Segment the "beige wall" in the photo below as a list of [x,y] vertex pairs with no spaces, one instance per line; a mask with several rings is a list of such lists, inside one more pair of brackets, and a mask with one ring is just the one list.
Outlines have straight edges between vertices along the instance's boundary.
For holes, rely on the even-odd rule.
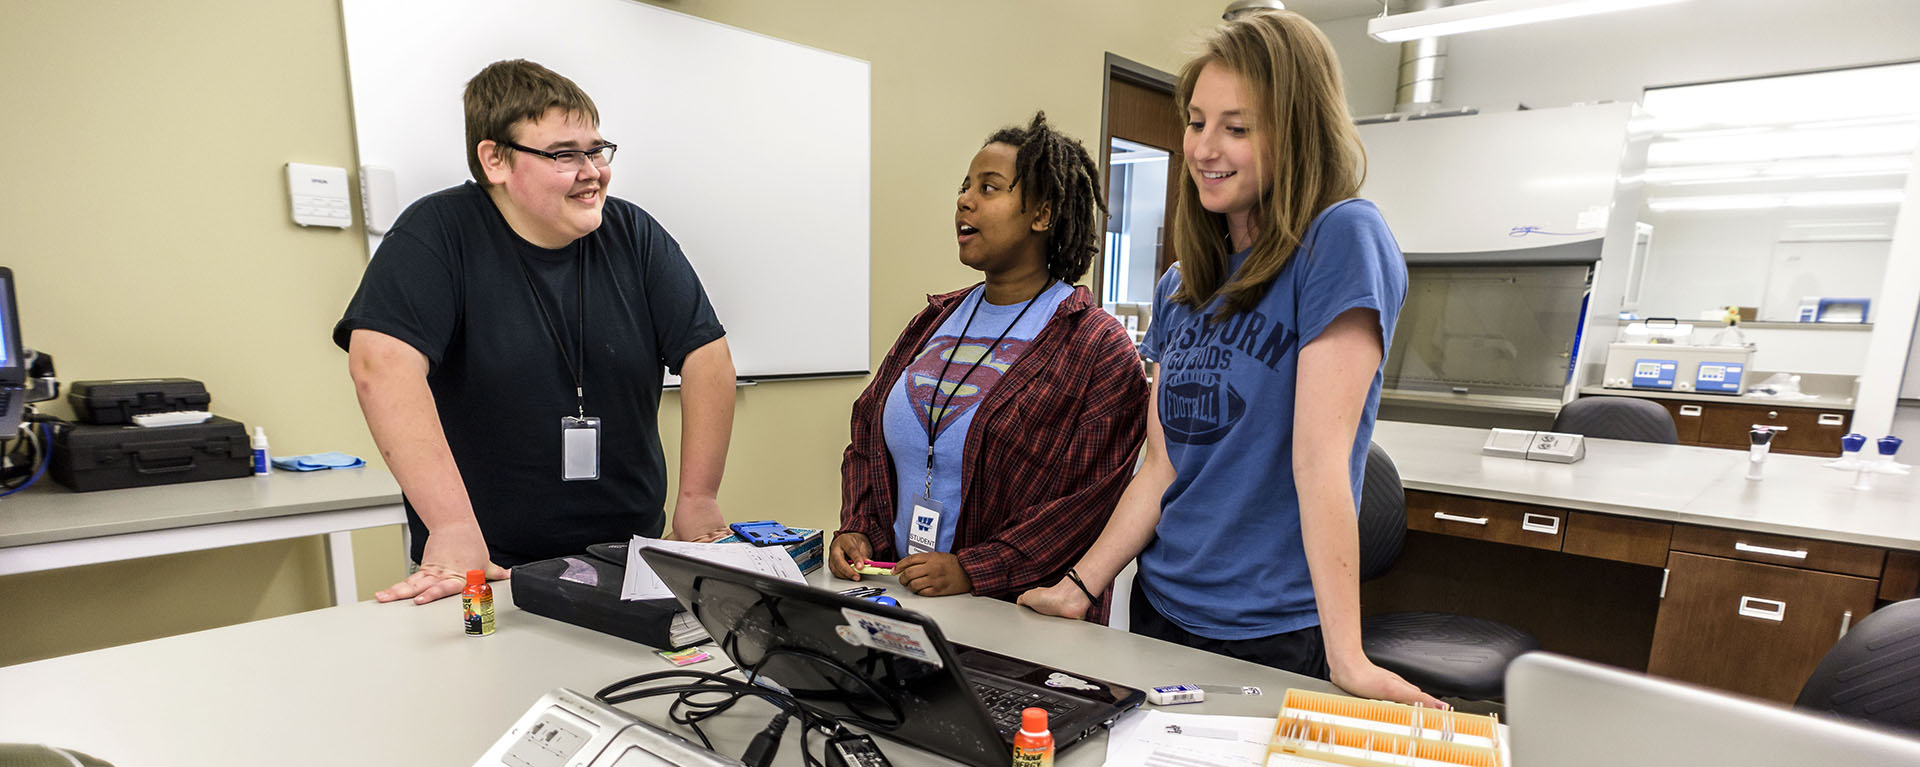
[[[0,39],[0,96],[10,118],[0,123],[6,183],[0,187],[0,225],[9,246],[0,261],[17,272],[24,334],[30,345],[56,355],[62,380],[140,376],[187,376],[207,382],[216,412],[267,428],[278,453],[341,450],[376,458],[328,331],[357,283],[367,255],[359,230],[303,229],[289,222],[282,165],[290,161],[352,167],[355,160],[339,7],[331,0],[202,0],[178,3],[10,2]],[[873,64],[872,347],[877,358],[928,293],[963,286],[974,277],[955,261],[950,219],[954,187],[987,132],[1043,108],[1071,134],[1098,141],[1104,52],[1167,69],[1176,69],[1196,32],[1212,24],[1225,0],[887,0],[682,0],[658,5],[869,61]],[[326,594],[318,540],[306,539],[0,579],[0,665],[324,606]],[[730,519],[775,518],[826,527],[837,515],[839,450],[844,446],[847,407],[864,381],[771,383],[741,390],[722,504]],[[356,534],[362,597],[400,575],[398,533],[391,528]],[[678,413],[669,394],[663,426],[670,458],[677,453]]]

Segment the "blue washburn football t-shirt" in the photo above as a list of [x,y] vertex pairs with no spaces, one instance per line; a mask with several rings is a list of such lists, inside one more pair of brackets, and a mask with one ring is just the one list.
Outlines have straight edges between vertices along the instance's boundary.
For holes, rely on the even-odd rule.
[[[1257,638],[1316,626],[1319,621],[1301,534],[1299,501],[1291,467],[1298,353],[1344,311],[1360,308],[1378,311],[1383,358],[1408,287],[1404,257],[1374,204],[1356,198],[1331,206],[1314,220],[1296,251],[1256,307],[1216,323],[1209,321],[1223,303],[1218,296],[1201,311],[1169,301],[1181,282],[1178,269],[1169,270],[1158,283],[1151,326],[1141,347],[1143,356],[1159,363],[1159,416],[1175,478],[1164,495],[1156,536],[1141,555],[1137,582],[1157,611],[1194,634],[1224,640]],[[1383,361],[1371,382],[1349,460],[1356,508],[1382,384]],[[1249,253],[1231,255],[1230,268],[1237,272]]]
[[[933,334],[892,388],[883,411],[884,434],[896,475],[894,538],[897,554],[906,556],[915,501],[927,488],[927,460],[929,413],[934,412],[937,429],[931,498],[943,506],[938,522],[936,551],[951,552],[961,510],[964,445],[975,413],[987,394],[1052,318],[1061,302],[1074,292],[1072,286],[1057,280],[1032,300],[1004,306],[983,302],[984,285],[969,293]],[[967,375],[976,360],[982,364]],[[1005,331],[999,345],[992,344]],[[964,326],[967,338],[959,339]]]

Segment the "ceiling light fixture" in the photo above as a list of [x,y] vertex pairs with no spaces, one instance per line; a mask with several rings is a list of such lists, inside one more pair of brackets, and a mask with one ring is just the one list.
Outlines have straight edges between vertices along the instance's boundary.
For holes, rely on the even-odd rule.
[[1433,9],[1374,18],[1368,22],[1368,32],[1374,39],[1384,42],[1397,42],[1493,29],[1673,3],[1683,0],[1481,0]]
[[1221,17],[1225,20],[1231,21],[1243,15],[1266,10],[1284,10],[1285,6],[1283,0],[1233,0],[1226,8]]

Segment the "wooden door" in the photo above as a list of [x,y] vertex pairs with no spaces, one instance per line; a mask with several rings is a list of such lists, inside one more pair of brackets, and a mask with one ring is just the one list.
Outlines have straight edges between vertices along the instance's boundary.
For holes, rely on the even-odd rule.
[[1876,580],[1678,552],[1669,556],[1665,596],[1659,609],[1647,671],[1652,674],[1782,702],[1792,702],[1816,665],[1839,638],[1842,627],[1862,619],[1872,608],[1878,585]]

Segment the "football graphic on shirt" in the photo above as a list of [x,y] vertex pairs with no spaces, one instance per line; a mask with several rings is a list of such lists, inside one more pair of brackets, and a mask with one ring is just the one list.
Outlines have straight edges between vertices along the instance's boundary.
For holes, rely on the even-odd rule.
[[[950,335],[932,339],[926,350],[910,364],[907,370],[908,398],[924,432],[932,416],[937,419],[939,432],[944,433],[950,425],[961,420],[984,399],[984,393],[992,388],[1028,345],[1026,340],[1004,339],[988,353],[994,339],[969,337],[963,341]],[[968,374],[977,361],[980,365]],[[937,405],[941,412],[933,412]],[[941,377],[944,366],[945,380]]]
[[1215,443],[1225,437],[1246,413],[1246,401],[1219,373],[1173,373],[1168,375],[1167,383],[1162,393],[1161,420],[1167,439],[1184,444],[1202,445]]

